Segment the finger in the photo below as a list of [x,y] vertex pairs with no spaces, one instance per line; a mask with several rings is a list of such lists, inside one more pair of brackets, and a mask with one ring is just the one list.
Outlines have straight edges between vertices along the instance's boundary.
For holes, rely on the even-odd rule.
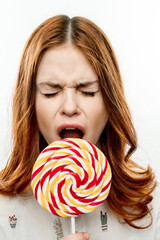
[[61,240],[88,240],[89,238],[90,237],[88,232],[76,232],[76,233],[68,235],[60,239]]

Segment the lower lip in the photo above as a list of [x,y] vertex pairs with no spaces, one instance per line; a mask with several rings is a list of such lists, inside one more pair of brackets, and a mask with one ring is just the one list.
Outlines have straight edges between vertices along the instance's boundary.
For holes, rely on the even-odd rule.
[[82,139],[83,138],[83,134],[81,134],[82,132],[74,130],[63,131],[62,129],[62,132],[60,136],[60,137],[65,138],[81,138]]
[[81,126],[77,124],[70,125],[68,124],[64,124],[60,126],[57,130],[58,135],[60,135],[60,131],[61,133],[62,129],[67,128],[76,128],[82,131],[83,133],[83,137],[85,133],[85,132],[82,126]]

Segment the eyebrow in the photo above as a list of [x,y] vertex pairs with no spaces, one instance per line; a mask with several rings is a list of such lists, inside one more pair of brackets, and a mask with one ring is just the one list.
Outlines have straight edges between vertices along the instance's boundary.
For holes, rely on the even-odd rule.
[[43,87],[48,86],[53,88],[57,88],[60,87],[58,88],[63,87],[61,85],[56,83],[51,82],[47,81],[49,82],[42,82],[37,85],[41,87],[42,85],[42,87],[45,86]]
[[[57,83],[56,83],[48,81],[46,82],[42,82],[38,84],[38,87],[45,86],[43,87],[48,86],[52,88],[61,88],[65,86]],[[96,80],[95,81],[91,81],[81,82],[77,84],[78,83],[74,84],[73,88],[74,87],[79,88],[83,87],[87,87],[92,85],[100,81]]]

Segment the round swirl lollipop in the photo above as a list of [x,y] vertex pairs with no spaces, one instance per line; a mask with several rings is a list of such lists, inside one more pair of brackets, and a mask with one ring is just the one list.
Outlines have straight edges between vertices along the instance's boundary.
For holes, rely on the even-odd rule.
[[111,168],[104,154],[94,145],[82,139],[70,138],[56,141],[45,148],[39,156],[33,168],[31,182],[31,186],[35,197],[43,208],[52,213],[58,216],[67,217],[87,213],[96,209],[106,199],[110,189],[111,183]]

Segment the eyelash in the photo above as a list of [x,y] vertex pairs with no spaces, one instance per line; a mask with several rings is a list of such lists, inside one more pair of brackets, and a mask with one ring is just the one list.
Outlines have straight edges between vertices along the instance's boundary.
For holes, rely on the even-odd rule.
[[54,93],[44,94],[44,96],[48,98],[54,97],[59,93],[58,92]]
[[82,92],[81,90],[81,92],[83,95],[92,97],[95,96],[96,92]]
[[[81,91],[81,92],[84,96],[88,96],[91,97],[95,96],[96,92],[87,92]],[[60,92],[58,92],[54,93],[44,94],[44,96],[48,98],[54,97]]]

